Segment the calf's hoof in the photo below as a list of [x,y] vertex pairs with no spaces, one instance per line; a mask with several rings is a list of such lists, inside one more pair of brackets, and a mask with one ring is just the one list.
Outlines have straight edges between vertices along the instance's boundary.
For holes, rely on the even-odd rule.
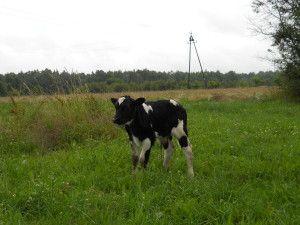
[[133,168],[131,172],[131,174],[135,176],[137,173],[137,168]]
[[188,175],[191,179],[192,178],[194,177],[194,173],[193,169],[189,169],[188,171]]

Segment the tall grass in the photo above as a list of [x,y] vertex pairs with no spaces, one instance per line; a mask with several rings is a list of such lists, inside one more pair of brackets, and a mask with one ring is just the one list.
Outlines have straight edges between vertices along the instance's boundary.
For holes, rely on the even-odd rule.
[[263,87],[257,88],[244,88],[226,89],[204,90],[182,90],[159,92],[148,92],[116,93],[97,95],[81,93],[74,93],[70,95],[60,95],[28,97],[16,97],[2,98],[2,102],[0,110],[0,150],[4,153],[9,153],[44,152],[61,148],[66,148],[73,143],[81,143],[91,139],[111,140],[116,137],[119,131],[113,127],[111,122],[113,111],[112,107],[109,102],[103,101],[113,96],[130,95],[134,97],[144,96],[148,99],[167,98],[173,98],[177,100],[185,100],[206,99],[212,101],[221,101],[250,99],[259,100],[269,99],[277,93],[277,90]]
[[100,138],[104,140],[114,138],[117,134],[118,130],[112,127],[112,123],[110,123],[112,116],[112,112],[108,110],[107,104],[102,101],[97,100],[91,95],[84,95],[70,98],[63,98],[56,96],[38,101],[22,102],[18,102],[11,96],[11,103],[4,104],[7,109],[5,119],[0,120],[1,137],[0,147],[1,151],[6,153],[10,152],[14,153],[15,151],[24,152],[31,152],[37,150],[51,150],[66,147],[74,142],[79,143],[89,139],[95,139]]

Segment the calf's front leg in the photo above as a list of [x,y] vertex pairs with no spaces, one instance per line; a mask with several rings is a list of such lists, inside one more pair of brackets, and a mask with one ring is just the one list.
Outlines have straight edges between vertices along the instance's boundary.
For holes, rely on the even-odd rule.
[[141,144],[141,151],[139,159],[139,161],[143,168],[146,168],[147,166],[148,160],[149,162],[150,153],[152,145],[151,140],[148,138],[147,138],[143,140]]
[[138,147],[132,140],[131,142],[130,145],[131,143],[132,155],[132,173],[135,174],[136,172],[137,165],[139,160],[138,151]]

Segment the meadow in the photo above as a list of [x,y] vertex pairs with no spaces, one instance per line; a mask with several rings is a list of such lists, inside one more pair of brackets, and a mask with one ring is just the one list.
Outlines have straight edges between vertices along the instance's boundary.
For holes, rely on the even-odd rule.
[[172,98],[180,102],[187,110],[190,139],[193,147],[195,176],[192,180],[187,177],[185,158],[177,143],[169,171],[165,171],[162,165],[163,152],[157,143],[152,151],[149,166],[146,171],[140,170],[135,176],[131,174],[131,151],[125,132],[111,123],[114,109],[109,100],[109,96],[119,96],[123,94],[107,94],[99,95],[83,94],[64,96],[52,96],[5,98],[0,99],[0,224],[188,224],[300,224],[300,105],[272,97],[274,93],[267,88],[245,88],[241,89],[168,91],[162,92],[124,93],[153,99],[162,98]]

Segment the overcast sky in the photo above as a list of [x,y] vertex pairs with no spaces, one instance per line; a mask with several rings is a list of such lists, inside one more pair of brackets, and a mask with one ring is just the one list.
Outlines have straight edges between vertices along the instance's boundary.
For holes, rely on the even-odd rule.
[[[251,0],[131,0],[0,0],[0,73],[15,72],[46,68],[82,72],[90,72],[97,69],[108,70],[127,70],[147,68],[151,70],[174,71],[179,70],[188,71],[188,40],[189,32],[193,32],[204,69],[225,72],[232,70],[239,72],[254,72],[262,70],[274,70],[273,65],[260,58],[265,56],[270,43],[252,34],[248,20],[253,14],[251,10]],[[192,71],[200,70],[194,53]]]

